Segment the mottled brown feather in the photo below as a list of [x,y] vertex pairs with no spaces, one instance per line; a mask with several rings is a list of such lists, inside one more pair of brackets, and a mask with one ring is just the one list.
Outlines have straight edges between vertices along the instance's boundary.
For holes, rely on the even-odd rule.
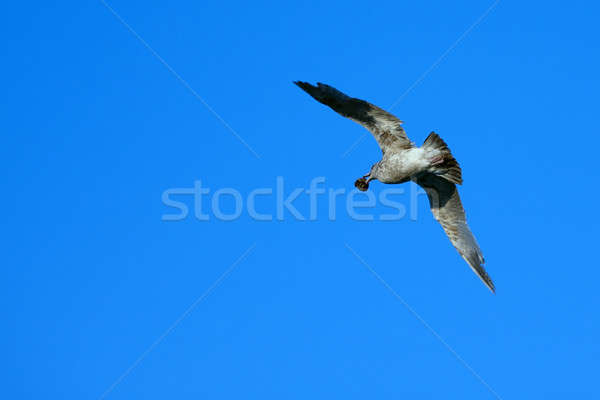
[[401,125],[403,122],[393,115],[374,105],[366,101],[348,96],[336,89],[328,85],[320,83],[315,86],[307,82],[295,81],[294,83],[301,88],[318,101],[328,106],[341,115],[350,119],[360,124],[372,133],[384,154],[388,150],[400,150],[414,147],[414,144],[410,141]]
[[425,173],[420,175],[416,178],[416,182],[425,190],[429,198],[431,210],[435,218],[441,225],[449,239],[460,254],[472,269],[493,293],[496,287],[484,268],[485,260],[475,238],[467,224],[465,213],[455,184],[433,173]]

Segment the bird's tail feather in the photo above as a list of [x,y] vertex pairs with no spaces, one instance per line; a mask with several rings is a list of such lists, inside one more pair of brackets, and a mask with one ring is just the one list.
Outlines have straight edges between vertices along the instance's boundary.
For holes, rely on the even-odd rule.
[[440,154],[440,157],[434,161],[430,167],[430,172],[434,173],[455,184],[462,184],[462,174],[460,166],[452,154],[446,143],[435,132],[431,132],[423,144],[423,148],[427,149],[438,150]]

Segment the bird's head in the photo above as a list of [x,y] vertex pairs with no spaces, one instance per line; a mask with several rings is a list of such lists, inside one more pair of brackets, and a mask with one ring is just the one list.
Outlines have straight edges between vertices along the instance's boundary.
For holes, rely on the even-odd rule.
[[356,180],[355,183],[355,187],[361,191],[367,191],[369,187],[369,181],[377,179],[377,175],[379,167],[379,163],[377,163],[372,166],[369,174],[363,177]]
[[368,176],[369,180],[379,179],[378,178],[380,163],[378,162],[371,167],[370,172]]

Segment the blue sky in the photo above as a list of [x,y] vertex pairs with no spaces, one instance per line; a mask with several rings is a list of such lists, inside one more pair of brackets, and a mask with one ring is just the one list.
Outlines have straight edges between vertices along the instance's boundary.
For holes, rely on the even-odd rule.
[[[108,3],[157,54],[153,53],[100,1],[6,3],[2,31],[4,91],[1,147],[4,286],[0,296],[4,316],[2,382],[4,398],[120,399],[199,398],[496,398],[563,399],[566,395],[597,396],[597,362],[600,357],[597,283],[600,278],[596,253],[598,230],[598,94],[600,90],[597,5],[584,2],[499,2],[477,25],[463,35],[492,6],[492,1],[442,2],[299,2],[202,2],[112,1]],[[433,129],[446,140],[463,169],[462,199],[498,290],[492,296],[451,246],[420,196],[417,219],[357,221],[341,211],[333,222],[327,216],[327,201],[320,199],[316,221],[299,221],[288,214],[280,221],[255,221],[245,213],[234,221],[162,220],[171,210],[160,199],[169,188],[191,188],[197,180],[210,189],[233,188],[245,196],[255,188],[274,188],[279,175],[287,188],[307,188],[314,177],[326,177],[323,187],[353,189],[353,182],[381,157],[375,141],[369,136],[343,157],[364,130],[320,105],[292,84],[295,79],[325,82],[386,108],[402,97],[392,111],[405,122],[406,133],[419,145]],[[257,200],[257,210],[274,213],[273,197]],[[303,195],[294,205],[308,215],[309,199]],[[257,157],[223,124],[224,120],[261,157]],[[379,194],[387,187],[373,182],[371,192]],[[377,216],[390,211],[379,204],[372,210]],[[399,200],[408,207],[408,183]],[[221,205],[227,213],[234,207],[230,198]],[[181,199],[192,208],[190,196]]]

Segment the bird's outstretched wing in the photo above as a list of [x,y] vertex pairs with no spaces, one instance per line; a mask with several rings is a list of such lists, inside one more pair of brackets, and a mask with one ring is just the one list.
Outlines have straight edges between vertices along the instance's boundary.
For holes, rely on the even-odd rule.
[[439,222],[452,243],[471,268],[491,291],[495,293],[495,286],[483,266],[485,260],[475,238],[467,224],[464,210],[456,186],[443,178],[431,173],[425,173],[420,175],[416,178],[416,182],[426,191],[430,202],[430,206],[435,219]]
[[306,82],[296,81],[294,83],[305,91],[318,101],[328,106],[338,113],[362,125],[372,133],[384,153],[389,150],[400,150],[414,147],[414,145],[407,137],[404,130],[401,125],[403,123],[393,115],[376,106],[360,99],[350,97],[330,86],[320,83],[314,86]]

